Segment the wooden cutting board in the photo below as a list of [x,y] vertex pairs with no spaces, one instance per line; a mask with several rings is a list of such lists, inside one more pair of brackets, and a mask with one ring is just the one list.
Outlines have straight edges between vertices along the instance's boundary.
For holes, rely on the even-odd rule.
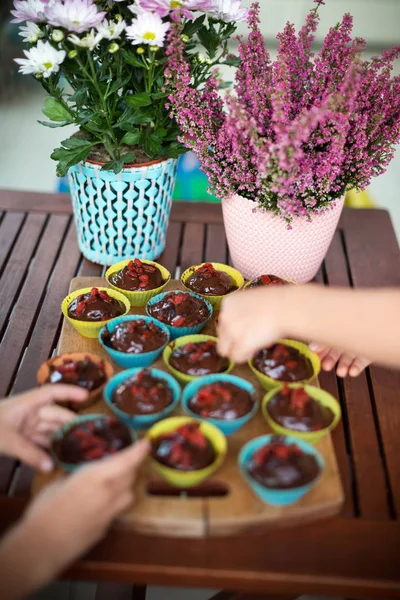
[[[275,507],[262,503],[242,478],[237,465],[237,456],[244,444],[252,438],[271,432],[260,411],[257,415],[236,434],[228,438],[228,452],[225,462],[216,474],[198,488],[187,493],[170,487],[162,482],[151,470],[150,464],[145,464],[136,485],[136,504],[120,517],[119,525],[147,534],[181,537],[233,536],[248,530],[300,525],[337,514],[340,510],[344,500],[343,491],[331,437],[326,437],[316,445],[326,461],[324,473],[315,487],[296,504],[288,507]],[[68,321],[64,319],[58,350],[59,354],[66,352],[92,352],[111,360],[97,340],[81,337]],[[107,286],[103,278],[78,277],[71,281],[70,292],[81,288]],[[254,384],[261,400],[265,392],[261,389],[255,376],[247,366],[236,366],[232,373],[248,380]],[[35,496],[41,489],[61,473],[55,472],[48,476],[38,475],[35,479],[32,492]],[[97,402],[83,413],[111,413],[101,396]],[[215,319],[212,319],[202,333],[215,335]],[[167,289],[177,289],[182,287],[179,281],[171,281]],[[153,366],[167,371],[161,357]],[[134,309],[131,313],[144,314],[145,309]],[[173,414],[184,414],[179,407]],[[120,372],[121,368],[114,364],[115,370]]]

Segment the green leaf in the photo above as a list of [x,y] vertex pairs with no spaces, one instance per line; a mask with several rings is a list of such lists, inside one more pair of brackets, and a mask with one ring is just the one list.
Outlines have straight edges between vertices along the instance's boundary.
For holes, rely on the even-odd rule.
[[112,84],[106,96],[106,98],[107,98],[116,92],[120,89],[121,89],[130,81],[131,77],[131,73],[128,74],[130,75],[126,76],[123,80],[118,80]]
[[42,125],[51,128],[57,128],[66,126],[71,124],[71,122],[70,121],[58,122],[51,122],[38,120],[37,122]]
[[147,106],[151,104],[151,98],[149,93],[145,92],[142,92],[137,94],[128,96],[126,98],[126,103],[131,106],[134,107],[142,107]]
[[151,158],[155,158],[159,156],[161,152],[162,148],[161,141],[158,136],[154,134],[145,135],[143,143],[145,153]]
[[131,151],[130,153],[123,154],[119,160],[117,160],[111,161],[105,164],[102,168],[102,170],[107,171],[112,171],[117,174],[118,173],[123,169],[124,164],[131,163],[135,158],[134,154]]
[[59,148],[55,149],[51,156],[53,160],[59,161],[57,168],[57,175],[60,177],[64,177],[67,173],[69,168],[77,163],[86,159],[90,151],[93,144],[92,142],[74,137],[68,139],[61,142],[62,146]]
[[230,66],[239,67],[241,64],[241,58],[236,56],[234,56],[226,59],[222,64],[224,64]]
[[195,35],[202,26],[205,20],[206,16],[207,15],[203,15],[192,21],[187,22],[182,32],[184,34],[191,38]]
[[142,60],[137,57],[137,55],[132,52],[130,52],[126,50],[122,50],[122,55],[126,63],[132,66],[143,68],[145,66]]
[[92,147],[93,143],[90,141],[72,136],[72,137],[62,141],[61,143],[64,148],[71,150],[80,150],[84,149],[88,147],[89,149]]
[[51,121],[62,122],[68,121],[71,122],[73,121],[73,117],[71,113],[59,102],[55,98],[51,97],[47,97],[44,102],[45,107],[42,111],[44,115],[50,119]]
[[123,143],[129,145],[137,145],[141,136],[142,131],[138,130],[137,131],[131,132],[127,132],[123,137],[121,141],[121,143]]
[[168,146],[166,146],[164,151],[166,156],[170,158],[177,158],[182,154],[186,153],[188,150],[184,145],[179,142],[173,142]]
[[169,93],[167,92],[158,92],[156,93],[152,93],[151,96],[152,99],[155,100],[163,99],[168,97]]
[[209,56],[212,60],[215,56],[218,47],[220,43],[220,39],[212,25],[208,28],[203,25],[198,32],[198,36],[200,41],[206,50]]

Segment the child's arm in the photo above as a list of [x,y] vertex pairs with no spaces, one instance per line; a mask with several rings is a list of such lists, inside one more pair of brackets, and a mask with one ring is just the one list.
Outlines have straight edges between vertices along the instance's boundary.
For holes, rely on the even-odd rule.
[[149,446],[147,441],[141,441],[112,457],[83,468],[76,473],[49,486],[36,498],[19,524],[7,534],[0,544],[0,599],[15,600],[25,598],[52,580],[103,537],[113,520],[134,502],[134,484],[138,468],[148,453]]
[[221,354],[229,356],[236,362],[244,362],[253,356],[256,351],[275,342],[281,338],[287,337],[302,340],[312,340],[316,343],[330,347],[337,347],[350,354],[360,355],[378,363],[400,368],[400,289],[370,290],[352,290],[336,288],[326,288],[314,285],[254,289],[238,293],[224,299],[219,319],[219,350]]

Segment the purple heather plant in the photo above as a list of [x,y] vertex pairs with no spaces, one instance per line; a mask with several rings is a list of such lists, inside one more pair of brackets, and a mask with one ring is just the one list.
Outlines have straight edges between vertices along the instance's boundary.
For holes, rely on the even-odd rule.
[[393,157],[396,145],[400,140],[400,76],[391,77],[393,62],[400,54],[399,45],[368,61],[362,60],[361,54],[366,44],[365,40],[351,37],[353,22],[351,14],[345,14],[341,22],[329,30],[318,55],[311,50],[319,20],[318,9],[325,2],[314,0],[317,5],[309,13],[299,33],[290,22],[278,36],[278,53],[275,61],[271,60],[259,27],[259,3],[255,1],[248,14],[249,35],[247,42],[240,38],[239,49],[241,64],[236,74],[234,93],[228,94],[224,100],[220,97],[216,80],[212,74],[202,89],[195,89],[178,27],[173,27],[169,33],[167,77],[171,86],[170,109],[182,131],[181,141],[198,155],[204,172],[208,175],[210,186],[216,195],[223,197],[239,194],[255,202],[262,208],[282,217],[290,224],[294,215],[310,218],[314,212],[322,212],[335,205],[335,201],[349,189],[365,190],[373,177],[383,173]]

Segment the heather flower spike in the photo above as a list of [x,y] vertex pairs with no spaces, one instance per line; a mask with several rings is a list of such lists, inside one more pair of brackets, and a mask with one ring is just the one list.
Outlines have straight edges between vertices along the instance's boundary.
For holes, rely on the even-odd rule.
[[[400,140],[400,77],[391,77],[392,64],[400,54],[400,45],[369,61],[362,61],[361,53],[365,47],[365,40],[352,37],[353,22],[351,15],[345,14],[341,22],[330,29],[318,54],[314,56],[312,44],[319,20],[318,10],[324,1],[316,0],[299,32],[289,22],[278,36],[278,51],[276,61],[271,60],[259,26],[259,2],[254,2],[246,17],[250,31],[247,41],[240,41],[239,52],[241,63],[235,78],[235,95],[227,95],[224,102],[219,96],[217,79],[211,75],[203,89],[193,89],[190,68],[184,56],[184,46],[176,26],[169,34],[168,63],[167,75],[171,84],[170,110],[182,130],[181,142],[197,153],[214,193],[221,198],[237,194],[257,203],[255,207],[270,211],[286,220],[289,227],[294,215],[310,219],[313,214],[328,210],[349,189],[365,189],[373,177],[383,173],[393,157],[396,145]],[[228,6],[222,0],[218,4]]]

